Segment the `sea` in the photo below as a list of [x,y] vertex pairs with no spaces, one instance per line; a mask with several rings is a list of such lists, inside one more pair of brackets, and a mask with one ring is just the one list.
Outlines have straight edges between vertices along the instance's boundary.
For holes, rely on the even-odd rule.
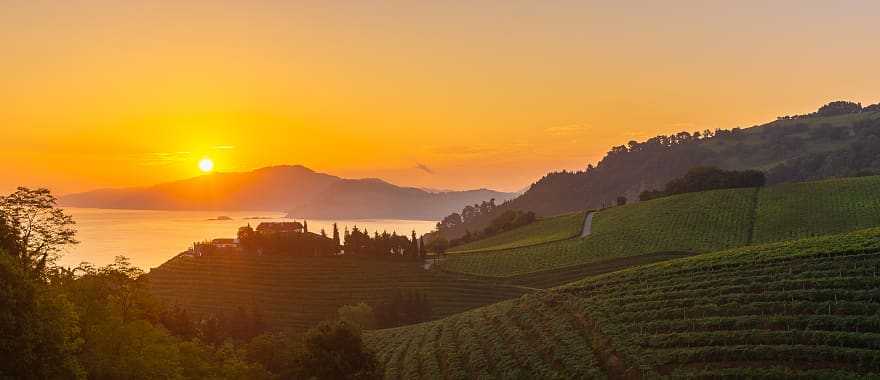
[[[206,211],[117,210],[82,208],[65,208],[65,212],[72,216],[76,222],[78,244],[65,248],[56,264],[67,267],[73,267],[85,261],[99,267],[113,262],[116,256],[125,256],[134,265],[148,271],[189,248],[195,243],[216,238],[235,238],[238,228],[249,224],[255,228],[260,222],[304,221],[302,218],[286,218],[284,213],[272,212]],[[351,228],[367,229],[369,233],[386,231],[408,236],[414,231],[419,235],[429,232],[435,227],[437,221],[363,219],[359,220],[307,220],[309,232],[319,233],[323,228],[328,236],[332,236],[332,224],[337,223],[341,236],[346,227]]]

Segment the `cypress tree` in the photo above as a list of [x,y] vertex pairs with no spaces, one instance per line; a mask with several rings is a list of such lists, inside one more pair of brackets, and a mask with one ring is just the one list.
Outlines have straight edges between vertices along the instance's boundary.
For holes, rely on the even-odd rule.
[[337,254],[338,253],[340,245],[340,237],[338,227],[336,223],[333,223],[333,230],[332,235],[333,233],[333,239],[335,246],[334,250]]

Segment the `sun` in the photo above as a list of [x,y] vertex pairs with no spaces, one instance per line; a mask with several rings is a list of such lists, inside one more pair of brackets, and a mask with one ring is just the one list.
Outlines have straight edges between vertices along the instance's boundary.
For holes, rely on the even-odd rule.
[[209,173],[213,170],[214,166],[214,162],[209,158],[205,158],[201,159],[198,164],[199,169],[204,173]]

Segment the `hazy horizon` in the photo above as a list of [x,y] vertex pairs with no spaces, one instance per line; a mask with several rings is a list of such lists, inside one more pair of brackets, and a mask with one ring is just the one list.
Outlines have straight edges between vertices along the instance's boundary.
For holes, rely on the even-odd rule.
[[51,187],[58,194],[102,188],[140,186],[197,176],[197,160],[210,156],[219,171],[245,171],[270,165],[298,164],[343,177],[376,177],[404,186],[452,189],[488,188],[515,192],[552,170],[575,170],[598,161],[611,146],[666,133],[747,126],[772,120],[781,113],[806,113],[831,100],[880,102],[880,79],[870,74],[880,61],[880,53],[870,47],[880,28],[873,17],[880,5],[866,1],[835,3],[807,1],[712,3],[690,1],[642,5],[593,2],[530,3],[482,2],[464,4],[348,2],[294,4],[276,1],[248,3],[74,1],[70,2],[13,1],[4,4],[0,25],[2,128],[0,155],[12,172],[0,180],[4,194],[18,185]]

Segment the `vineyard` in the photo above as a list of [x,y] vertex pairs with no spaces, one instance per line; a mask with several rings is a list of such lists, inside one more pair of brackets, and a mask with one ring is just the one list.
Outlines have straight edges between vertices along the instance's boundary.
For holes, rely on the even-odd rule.
[[[756,189],[733,189],[684,194],[601,210],[595,214],[591,236],[538,245],[462,255],[451,255],[439,265],[444,270],[476,275],[506,278],[509,282],[522,283],[518,278],[544,272],[576,273],[579,265],[586,275],[592,274],[588,265],[617,259],[664,253],[708,252],[752,244],[782,241],[880,226],[880,176],[873,176],[787,184]],[[549,278],[550,285],[560,283]]]
[[589,278],[551,291],[529,295],[433,322],[368,333],[367,340],[385,365],[386,378],[462,378],[513,377],[523,373],[535,378],[655,378],[665,376],[695,378],[860,378],[880,376],[880,227],[844,234],[734,249],[654,264]]
[[542,219],[528,225],[490,237],[459,246],[450,249],[449,253],[467,253],[514,248],[528,246],[573,238],[580,235],[584,221],[585,212],[578,212]]
[[530,247],[516,248],[500,251],[463,255],[451,255],[439,265],[445,270],[487,276],[508,277],[603,261],[611,259],[660,252],[703,252],[743,245],[749,241],[756,189],[731,189],[678,195],[599,211],[593,219],[592,234],[588,238],[566,240]]
[[768,242],[786,240],[848,231],[880,225],[880,176],[866,177],[784,184],[762,189],[759,194],[754,236],[754,242]]
[[338,308],[343,305],[361,302],[374,303],[384,300],[397,290],[423,292],[431,302],[435,319],[481,306],[516,297],[524,293],[522,288],[503,285],[495,285],[472,279],[466,279],[436,271],[426,271],[416,262],[336,257],[313,257],[255,256],[231,254],[195,258],[178,257],[149,272],[148,277],[152,292],[168,302],[181,305],[196,313],[230,312],[237,307],[257,308],[277,327],[300,329],[310,327],[319,321],[334,317]]
[[567,309],[567,305],[548,303],[541,297],[527,296],[518,300],[496,304],[437,321],[393,329],[370,332],[366,333],[366,341],[377,353],[379,361],[385,365],[385,379],[419,379],[530,378],[551,379],[600,378],[604,376],[590,348],[593,338],[573,311]]

